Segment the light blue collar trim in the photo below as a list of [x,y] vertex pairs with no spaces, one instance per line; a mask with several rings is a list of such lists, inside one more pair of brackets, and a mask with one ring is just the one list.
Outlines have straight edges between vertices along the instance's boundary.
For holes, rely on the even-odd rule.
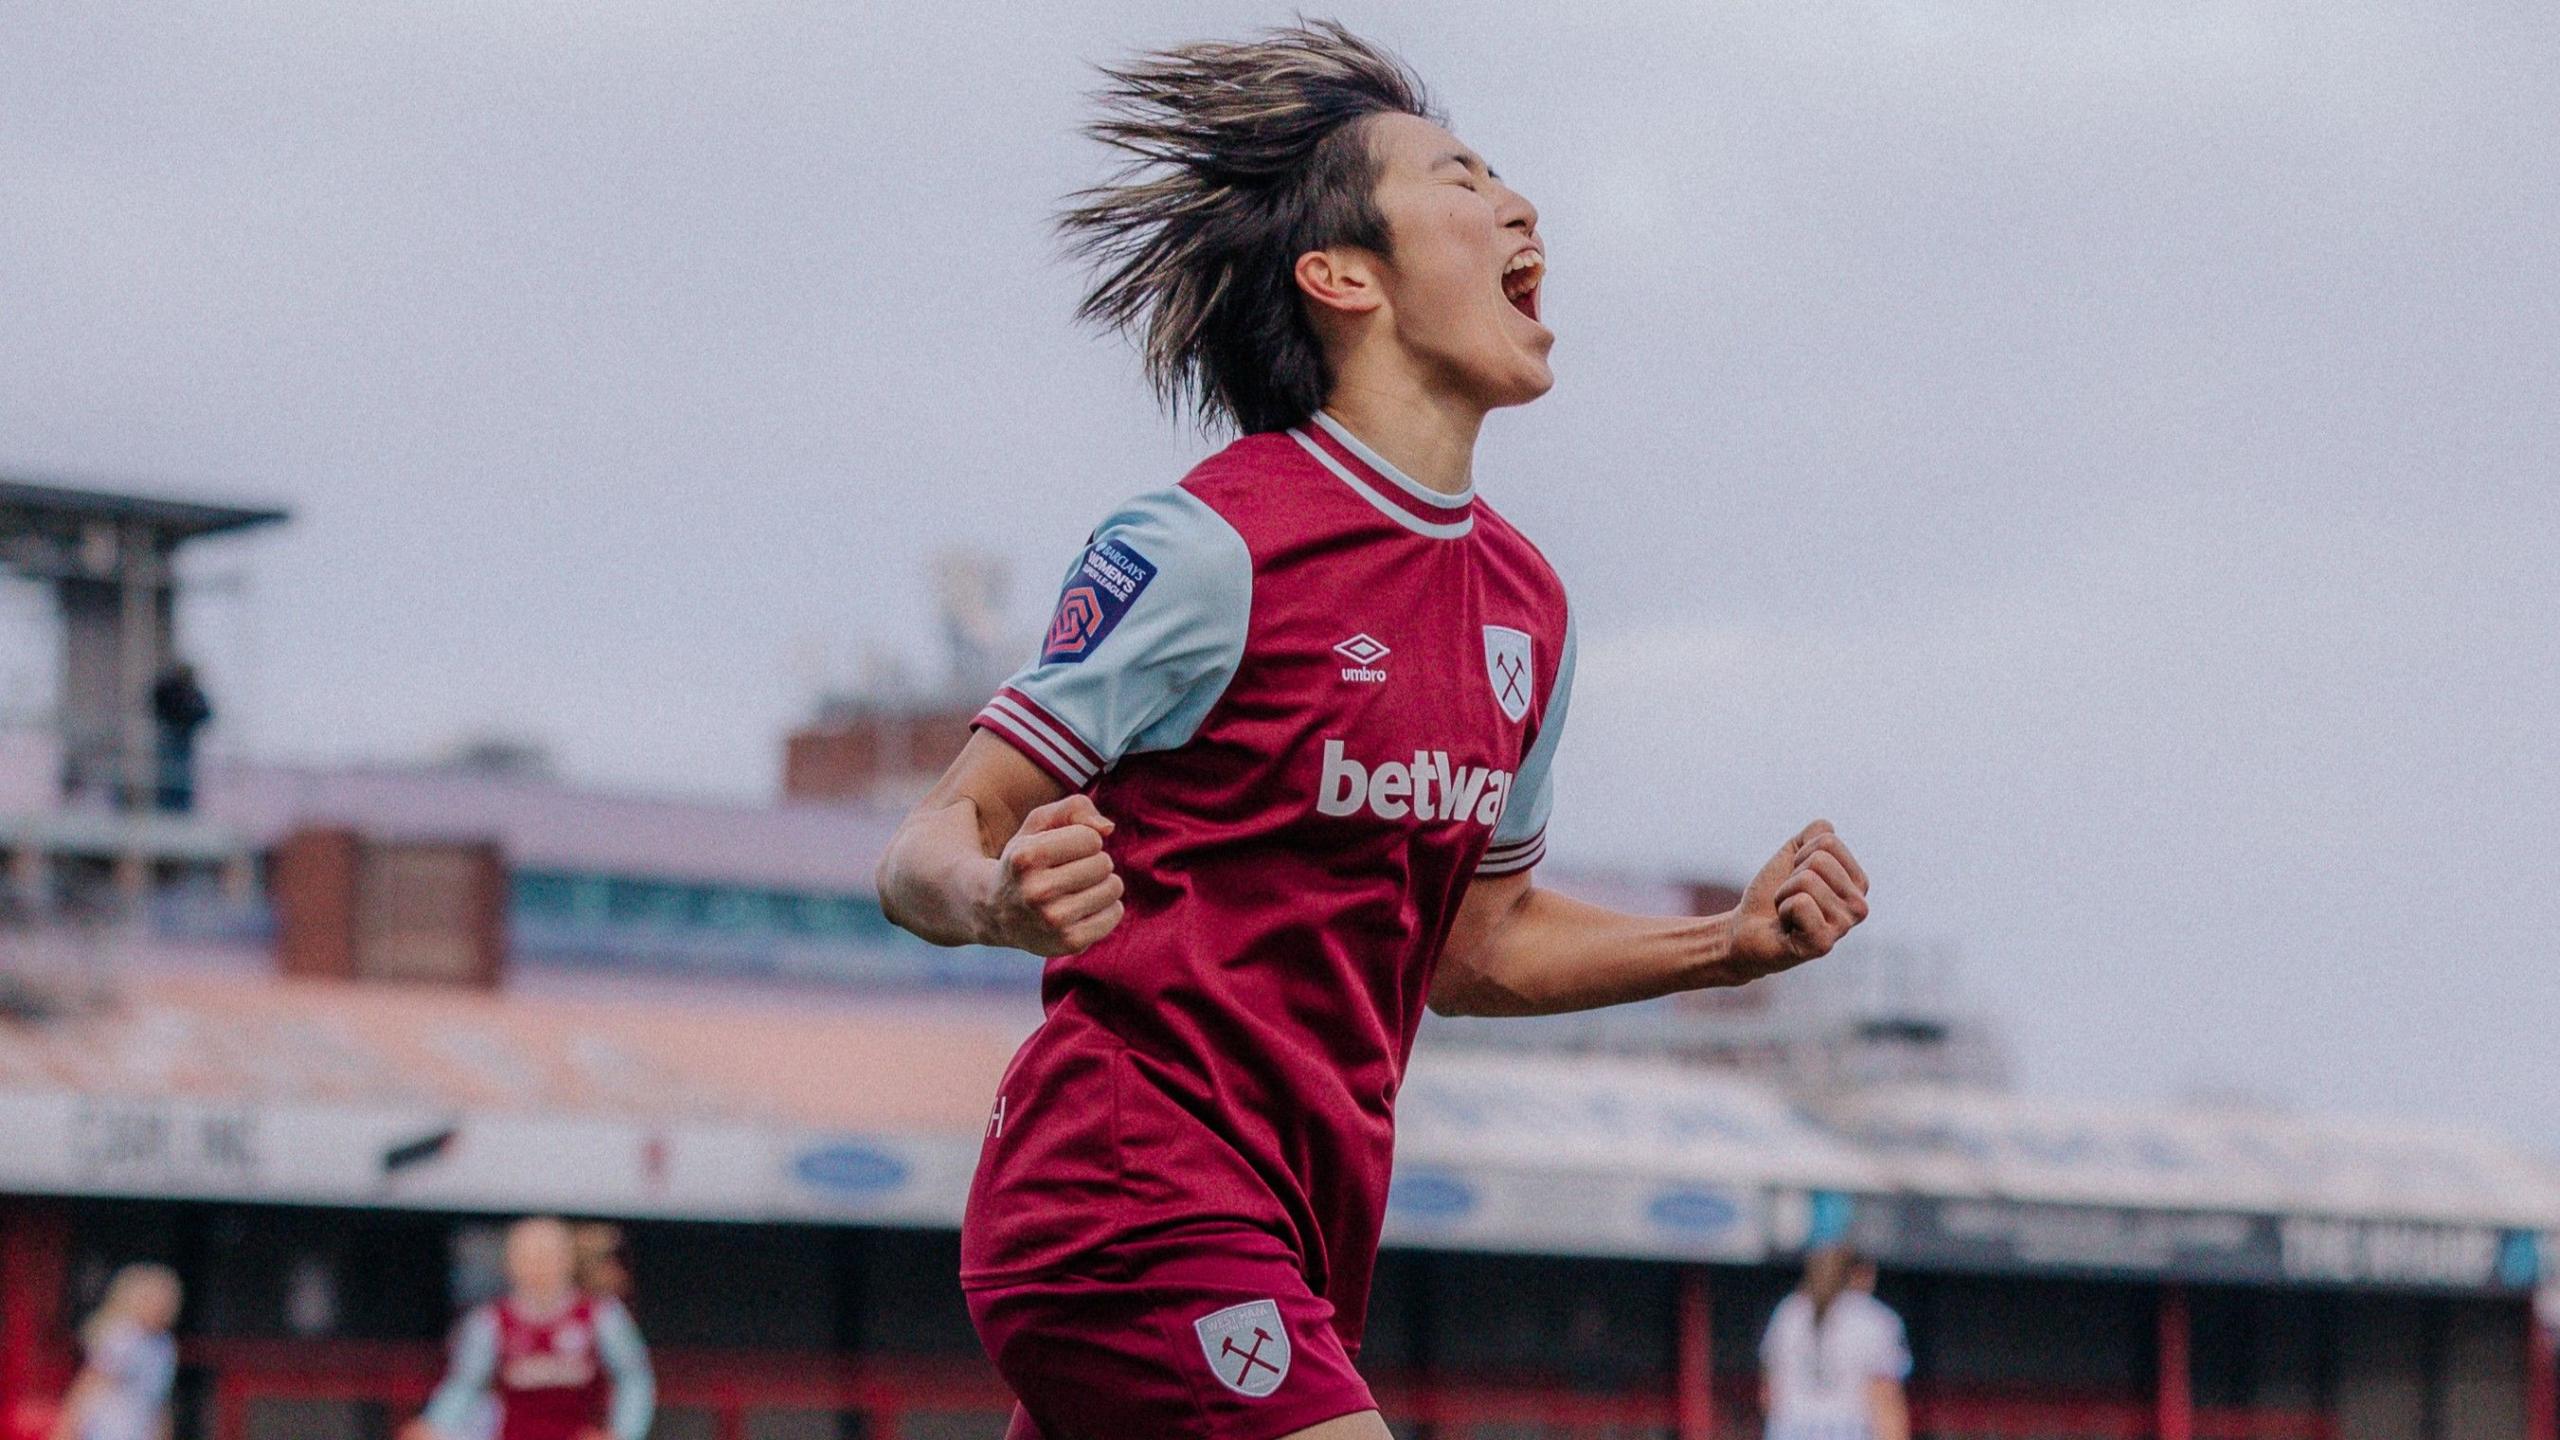
[[1473,484],[1454,494],[1438,491],[1413,479],[1387,461],[1328,413],[1320,409],[1312,416],[1314,422],[1386,480],[1421,502],[1442,509],[1464,508],[1472,502]]

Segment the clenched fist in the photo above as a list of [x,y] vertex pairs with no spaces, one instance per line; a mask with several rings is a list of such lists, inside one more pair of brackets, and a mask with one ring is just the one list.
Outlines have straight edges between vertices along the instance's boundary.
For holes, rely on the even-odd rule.
[[1828,822],[1817,820],[1779,850],[1752,881],[1732,916],[1731,962],[1738,983],[1781,971],[1828,953],[1839,940],[1869,914],[1866,874]]
[[1123,919],[1123,884],[1103,846],[1113,826],[1086,795],[1078,793],[1032,810],[996,859],[996,883],[984,902],[980,932],[991,943],[1049,956],[1080,953],[1110,933]]

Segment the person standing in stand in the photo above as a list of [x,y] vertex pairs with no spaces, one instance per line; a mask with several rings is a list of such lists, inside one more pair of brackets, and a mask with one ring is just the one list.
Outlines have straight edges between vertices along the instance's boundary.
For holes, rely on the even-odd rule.
[[1808,1258],[1802,1283],[1776,1307],[1761,1345],[1766,1440],[1911,1440],[1905,1383],[1912,1365],[1901,1318],[1872,1295],[1875,1267],[1844,1243],[1819,1248]]
[[578,1284],[576,1247],[570,1227],[554,1217],[519,1220],[508,1232],[504,1251],[509,1293],[470,1312],[456,1331],[448,1373],[421,1416],[403,1431],[403,1440],[470,1440],[473,1411],[484,1396],[495,1394],[498,1412],[497,1440],[645,1440],[655,1414],[654,1380],[641,1334],[618,1298],[585,1293]]
[[168,1403],[176,1372],[176,1350],[170,1332],[182,1304],[182,1290],[175,1272],[163,1265],[142,1263],[123,1266],[113,1275],[103,1300],[80,1332],[85,1361],[64,1401],[52,1433],[54,1440],[166,1440],[169,1426]]
[[195,787],[195,753],[198,734],[213,717],[213,710],[191,664],[177,660],[156,679],[150,696],[155,730],[153,803],[160,812],[184,814],[193,810]]

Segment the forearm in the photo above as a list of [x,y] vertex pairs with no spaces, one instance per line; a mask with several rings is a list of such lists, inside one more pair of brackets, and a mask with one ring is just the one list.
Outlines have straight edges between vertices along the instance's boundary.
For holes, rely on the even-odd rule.
[[614,1440],[645,1440],[653,1424],[655,1409],[654,1379],[644,1370],[635,1376],[616,1379],[609,1414],[609,1428]]
[[885,851],[876,874],[878,893],[886,918],[933,944],[951,946],[986,942],[986,906],[998,880],[996,856],[1009,829],[992,838],[975,801],[958,795],[938,805],[921,806],[904,821]]
[[1871,1399],[1872,1427],[1876,1440],[1910,1440],[1911,1432],[1907,1398],[1903,1387],[1897,1382],[1877,1381]]
[[1535,888],[1525,871],[1473,883],[1443,946],[1428,1003],[1439,1013],[1511,1016],[1554,1014],[1628,1003],[1689,990],[1740,985],[1824,955],[1868,913],[1865,875],[1827,821],[1815,821],[1779,850],[1745,889],[1735,910],[1713,917],[1649,918],[1626,915]]
[[1442,958],[1443,973],[1431,999],[1442,1013],[1493,1016],[1522,1016],[1564,1013],[1634,1002],[1689,990],[1735,984],[1749,978],[1731,972],[1732,928],[1727,917],[1643,917],[1624,914],[1523,883],[1495,910],[1461,926]]
[[87,1412],[103,1382],[94,1367],[84,1364],[62,1400],[51,1435],[53,1440],[76,1440],[85,1422]]

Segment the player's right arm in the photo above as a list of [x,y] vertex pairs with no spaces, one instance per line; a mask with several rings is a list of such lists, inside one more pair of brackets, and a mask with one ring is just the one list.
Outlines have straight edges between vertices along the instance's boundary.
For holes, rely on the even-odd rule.
[[84,1364],[61,1402],[49,1440],[79,1440],[86,1426],[89,1411],[94,1408],[98,1396],[109,1383],[94,1364]]
[[1045,956],[1073,953],[1094,944],[1120,922],[1122,885],[1103,846],[1112,826],[1088,796],[1067,788],[1009,744],[975,730],[962,753],[900,826],[880,862],[876,878],[882,908],[891,921],[938,945],[980,944],[1016,948]]
[[994,944],[1051,956],[1083,951],[1122,920],[1122,885],[1103,846],[1113,827],[1085,791],[1128,754],[1177,748],[1190,740],[1242,661],[1251,602],[1252,562],[1241,537],[1206,503],[1178,488],[1136,498],[1104,522],[1064,577],[1059,604],[1037,659],[1009,681],[977,716],[966,748],[896,832],[876,872],[877,891],[889,920],[936,944]]
[[497,1318],[492,1308],[483,1305],[468,1314],[454,1336],[446,1375],[418,1419],[404,1432],[405,1440],[447,1440],[467,1434],[472,1411],[496,1379],[499,1340]]

